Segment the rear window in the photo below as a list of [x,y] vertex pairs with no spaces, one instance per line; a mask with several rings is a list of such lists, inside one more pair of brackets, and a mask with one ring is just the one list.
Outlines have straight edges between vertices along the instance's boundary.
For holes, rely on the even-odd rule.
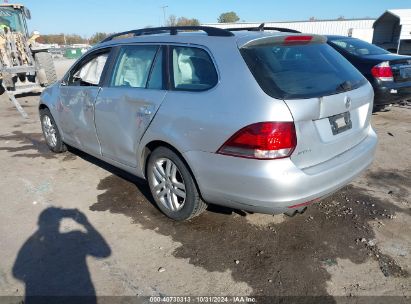
[[357,56],[378,55],[385,54],[389,54],[389,52],[381,48],[361,40],[353,38],[333,38],[328,40],[329,43],[350,53]]
[[311,43],[307,44],[279,45],[281,44],[266,45],[244,48],[241,49],[241,53],[252,73],[263,90],[269,95],[275,98],[282,99],[300,99],[325,96],[339,93],[357,88],[366,83],[366,80],[359,71],[354,68],[350,63],[329,45],[321,43]]

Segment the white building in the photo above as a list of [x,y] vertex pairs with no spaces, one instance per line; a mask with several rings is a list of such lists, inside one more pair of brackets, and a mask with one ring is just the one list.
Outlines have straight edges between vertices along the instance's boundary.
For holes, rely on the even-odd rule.
[[[266,27],[275,27],[286,28],[300,31],[300,32],[316,34],[331,34],[347,36],[351,33],[353,29],[372,29],[374,23],[376,19],[346,19],[342,20],[324,20],[302,21],[273,22],[264,22]],[[254,27],[258,26],[263,22],[254,22],[246,23],[243,22],[239,23],[210,23],[204,25],[222,28],[230,28],[235,27],[239,28],[246,27]]]
[[379,18],[349,19],[321,20],[292,21],[278,22],[268,22],[264,21],[259,22],[223,23],[209,23],[204,25],[217,27],[221,28],[256,27],[264,22],[266,27],[278,27],[291,29],[306,33],[330,35],[338,35],[355,37],[380,46],[393,52],[406,53],[411,53],[411,9],[399,9],[395,10],[388,10],[382,14]]

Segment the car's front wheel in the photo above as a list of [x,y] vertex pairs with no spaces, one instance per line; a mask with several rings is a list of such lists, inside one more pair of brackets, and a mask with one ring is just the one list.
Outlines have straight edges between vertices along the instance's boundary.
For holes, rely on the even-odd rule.
[[66,151],[66,147],[62,139],[54,119],[51,114],[49,109],[45,108],[40,110],[40,117],[43,134],[47,144],[50,149],[51,150],[56,153],[60,153]]
[[162,212],[172,219],[179,221],[187,220],[199,215],[206,209],[207,205],[201,198],[193,177],[187,166],[177,154],[171,150],[165,147],[159,147],[151,153],[147,166],[147,178],[152,195],[157,205]]

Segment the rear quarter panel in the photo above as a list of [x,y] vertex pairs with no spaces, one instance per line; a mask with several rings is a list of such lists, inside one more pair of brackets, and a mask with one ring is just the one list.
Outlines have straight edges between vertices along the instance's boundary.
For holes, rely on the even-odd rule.
[[215,63],[219,78],[218,84],[213,88],[207,91],[199,92],[170,91],[141,141],[140,154],[149,142],[156,140],[160,140],[168,143],[174,147],[181,153],[189,151],[200,151],[214,153],[237,131],[250,124],[263,121],[292,121],[293,119],[287,107],[283,101],[274,99],[264,93],[250,72],[237,47],[235,41],[227,39],[216,38],[216,42],[208,45],[208,50]]

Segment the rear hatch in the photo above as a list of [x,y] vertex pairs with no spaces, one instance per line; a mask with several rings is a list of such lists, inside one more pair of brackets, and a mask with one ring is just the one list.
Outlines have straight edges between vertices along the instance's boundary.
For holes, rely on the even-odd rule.
[[297,136],[297,146],[291,157],[292,161],[300,168],[306,168],[326,161],[350,149],[359,143],[367,136],[372,108],[373,91],[367,80],[349,62],[330,46],[325,43],[326,39],[322,36],[310,35],[296,35],[290,36],[275,36],[260,38],[249,42],[241,47],[241,52],[252,73],[263,90],[269,95],[275,98],[284,100],[290,110],[294,120]]

